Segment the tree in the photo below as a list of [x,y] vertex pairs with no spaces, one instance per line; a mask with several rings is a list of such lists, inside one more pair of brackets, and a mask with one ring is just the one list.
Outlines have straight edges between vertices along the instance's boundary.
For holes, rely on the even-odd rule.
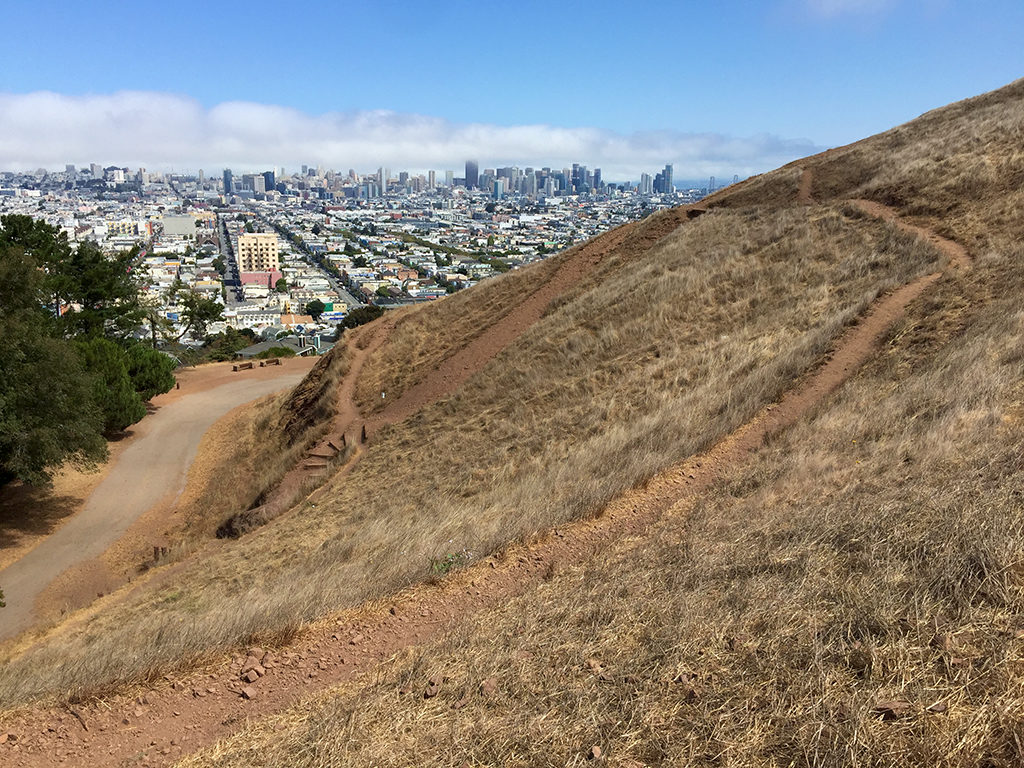
[[[92,465],[106,457],[106,444],[101,435],[103,418],[92,398],[91,387],[79,357],[69,343],[59,336],[53,316],[43,309],[46,295],[43,284],[46,277],[33,254],[18,246],[10,244],[10,233],[5,229],[0,235],[0,347],[0,484],[15,478],[37,484],[48,482],[52,468],[68,461],[80,466]],[[49,249],[60,243],[37,242],[32,250],[45,258]]]
[[383,307],[372,305],[361,306],[347,313],[340,325],[344,328],[354,328],[372,321],[383,315],[385,311]]
[[288,280],[283,277],[276,281],[275,286],[275,290],[279,293],[288,293]]
[[91,379],[92,397],[103,415],[103,433],[110,434],[120,432],[144,418],[146,410],[141,398],[133,386],[128,371],[128,355],[121,347],[106,339],[97,337],[74,341],[74,345],[81,358],[86,372]]
[[[138,299],[139,287],[136,266],[139,251],[135,249],[110,256],[103,253],[95,243],[88,240],[72,250],[64,233],[49,225],[25,215],[7,215],[0,218],[0,247],[17,247],[41,269],[45,276],[38,289],[41,293],[40,302],[49,305],[57,317],[61,335],[68,337],[79,335],[124,338],[136,329],[145,316]],[[73,303],[79,309],[71,309]]]
[[389,298],[390,294],[389,290],[384,286],[379,286],[375,292],[377,296],[384,298]]
[[365,256],[357,255],[352,260],[353,267],[358,268],[367,268],[369,265],[369,263]]
[[305,313],[313,317],[314,320],[318,320],[325,310],[326,308],[324,303],[318,299],[314,299],[306,304],[304,308]]
[[314,224],[311,231],[313,235],[317,236],[321,234],[322,230],[319,224],[320,223],[314,223]]
[[226,271],[226,264],[222,257],[218,256],[213,259],[212,264],[214,268],[219,274],[224,275]]
[[207,359],[214,361],[231,360],[236,352],[255,343],[255,333],[250,329],[244,329],[240,331],[229,327],[222,333],[207,337],[203,350]]
[[246,221],[244,228],[247,233],[254,233],[255,229],[252,221]]
[[95,243],[86,240],[73,251],[64,271],[55,276],[62,280],[63,296],[58,295],[58,301],[76,303],[80,309],[65,311],[62,317],[65,336],[82,335],[91,337],[108,336],[125,339],[137,328],[145,315],[138,298],[140,286],[135,268],[138,257],[137,249],[109,256],[103,253]]
[[141,344],[132,344],[127,351],[127,370],[134,389],[144,401],[148,401],[157,395],[167,392],[176,385],[173,373],[176,363],[170,356]]
[[190,333],[195,338],[201,338],[207,336],[207,328],[210,323],[223,319],[223,306],[214,299],[207,298],[178,281],[171,288],[171,301],[178,303],[181,307],[181,317],[183,321],[183,327],[176,340],[180,340]]

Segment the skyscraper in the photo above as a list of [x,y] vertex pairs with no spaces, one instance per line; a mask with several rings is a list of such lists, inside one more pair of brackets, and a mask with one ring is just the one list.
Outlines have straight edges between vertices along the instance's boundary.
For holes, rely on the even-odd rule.
[[230,169],[225,169],[223,173],[224,194],[231,194],[232,190],[232,173]]
[[468,160],[465,165],[466,185],[467,189],[474,189],[478,187],[479,181],[479,169],[478,162],[474,160]]
[[428,189],[434,190],[436,186],[436,173],[433,169],[428,172]]
[[663,173],[663,178],[664,192],[670,194],[674,194],[675,190],[673,176],[673,164],[666,164]]
[[263,173],[264,182],[265,190],[272,190],[275,188],[276,184],[275,172],[272,170]]
[[454,183],[454,170],[445,170],[445,185],[449,188],[453,187]]

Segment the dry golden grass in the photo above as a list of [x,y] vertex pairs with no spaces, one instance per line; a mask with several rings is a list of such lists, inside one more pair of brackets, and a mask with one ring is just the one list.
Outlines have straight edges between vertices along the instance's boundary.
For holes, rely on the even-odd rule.
[[[582,765],[597,744],[610,765],[1014,766],[1024,764],[1024,570],[1024,469],[1019,452],[1024,433],[1024,206],[1019,185],[1007,181],[1020,173],[1021,84],[930,116],[921,124],[920,143],[946,136],[942,163],[969,169],[980,155],[994,172],[976,195],[951,195],[957,177],[933,172],[911,125],[896,144],[876,136],[846,154],[846,163],[818,169],[815,195],[857,189],[880,200],[899,187],[899,168],[916,186],[904,209],[967,245],[975,257],[973,272],[943,278],[891,332],[882,352],[812,418],[770,441],[752,460],[692,506],[676,508],[650,535],[621,543],[614,551],[564,572],[508,605],[475,617],[441,643],[418,649],[382,667],[376,675],[253,728],[187,762],[189,768],[220,766]],[[427,701],[419,695],[429,677],[447,677],[438,696]],[[798,176],[785,168],[768,194],[775,200]],[[888,152],[864,165],[860,149],[874,142]],[[478,686],[491,677],[499,692],[481,697]]]
[[[325,432],[336,409],[334,393],[338,383],[348,370],[349,360],[344,348],[339,347],[319,359],[304,381],[291,390],[261,400],[248,406],[222,427],[230,431],[229,435],[205,434],[200,451],[208,460],[191,468],[185,491],[177,504],[187,527],[185,551],[193,549],[196,539],[207,538],[231,515],[256,505],[302,457],[307,448]],[[213,443],[216,443],[216,455],[212,455]]]
[[[1019,245],[978,260],[973,274],[944,278],[891,332],[882,352],[811,419],[780,435],[695,504],[677,508],[649,534],[562,573],[508,605],[473,618],[443,641],[384,664],[377,674],[262,723],[183,763],[186,768],[433,765],[582,766],[596,744],[609,765],[1015,766],[1024,764],[1024,585],[1024,467],[1019,452],[1024,433],[1024,249]],[[446,679],[435,699],[420,695],[431,677]],[[484,697],[479,688],[487,678],[496,681],[497,692]]]
[[389,343],[372,354],[365,364],[356,389],[356,403],[365,414],[381,409],[380,392],[385,391],[394,400],[424,375],[438,366],[442,361],[502,318],[528,293],[534,291],[556,270],[564,255],[544,261],[533,267],[506,273],[477,286],[472,291],[453,294],[443,301],[421,307],[429,311],[404,311],[391,335]]
[[[773,441],[752,466],[686,516],[671,517],[649,537],[624,543],[600,562],[583,564],[502,609],[473,620],[446,646],[419,649],[364,685],[290,717],[284,734],[258,730],[195,763],[280,765],[577,764],[598,744],[612,762],[772,765],[1018,764],[1021,708],[1018,629],[1021,528],[1018,467],[1020,400],[1020,254],[1024,201],[1011,181],[1019,168],[1022,85],[813,160],[817,199],[865,196],[892,203],[968,246],[979,261],[974,277],[943,281],[938,301],[922,301],[883,357],[814,419]],[[930,248],[837,205],[792,209],[799,174],[791,167],[746,184],[716,210],[580,288],[449,398],[382,434],[355,469],[315,508],[309,505],[178,570],[174,586],[139,594],[6,664],[0,672],[0,702],[79,695],[117,680],[137,679],[250,639],[286,634],[305,621],[425,577],[431,559],[465,550],[477,555],[569,519],[598,512],[608,497],[718,439],[784,390],[825,353],[832,338],[880,291],[935,266]],[[418,312],[379,362],[414,366],[366,385],[398,392],[451,352],[431,350],[444,326],[476,311],[472,292]],[[1003,157],[976,195],[958,193],[933,166],[939,145],[951,172],[975,170],[979,153]],[[398,698],[398,687],[438,672],[451,678],[437,699]],[[501,693],[458,711],[449,705],[493,675]],[[479,289],[499,313],[510,299],[488,293],[533,278],[528,270]],[[870,710],[885,700],[907,701],[906,717],[884,722]],[[462,344],[490,314],[482,310],[452,334]],[[901,172],[915,185],[912,200],[893,197]],[[948,712],[926,715],[924,708],[941,698]]]
[[56,637],[0,669],[0,701],[11,702],[49,693],[78,695],[110,680],[138,678],[255,636],[286,632],[328,610],[356,604],[430,575],[431,560],[467,550],[474,557],[553,525],[598,512],[611,497],[679,459],[707,447],[774,399],[821,357],[832,340],[879,292],[935,268],[935,251],[887,224],[844,216],[839,210],[797,208],[766,216],[724,211],[699,218],[554,309],[450,398],[379,434],[355,470],[333,485],[317,508],[307,503],[263,529],[180,567],[171,586],[140,593],[94,617],[75,636]]

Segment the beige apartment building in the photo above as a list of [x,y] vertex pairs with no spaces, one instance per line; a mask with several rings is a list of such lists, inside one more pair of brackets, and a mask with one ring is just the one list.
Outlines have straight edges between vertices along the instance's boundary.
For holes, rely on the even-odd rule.
[[239,235],[237,258],[240,272],[270,272],[277,271],[279,267],[279,259],[277,237],[276,233],[247,233]]

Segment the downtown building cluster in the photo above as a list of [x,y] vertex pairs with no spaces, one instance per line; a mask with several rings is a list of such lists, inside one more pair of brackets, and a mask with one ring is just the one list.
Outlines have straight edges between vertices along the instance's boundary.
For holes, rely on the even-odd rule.
[[[700,199],[708,189],[675,190],[670,165],[648,184],[605,183],[600,170],[577,164],[560,169],[524,167],[481,168],[471,160],[459,177],[453,171],[393,174],[385,167],[364,175],[309,166],[289,175],[282,168],[239,174],[225,168],[213,175],[156,173],[114,166],[66,167],[63,172],[0,173],[0,213],[27,213],[62,229],[71,242],[93,239],[109,252],[139,247],[147,300],[174,324],[182,309],[167,298],[181,285],[223,303],[224,320],[211,326],[208,333],[247,329],[266,339],[292,338],[301,354],[313,354],[329,348],[334,326],[359,306],[372,305],[387,309],[439,298],[508,270],[513,270],[660,209]],[[306,311],[312,302],[324,308],[316,318]]]

